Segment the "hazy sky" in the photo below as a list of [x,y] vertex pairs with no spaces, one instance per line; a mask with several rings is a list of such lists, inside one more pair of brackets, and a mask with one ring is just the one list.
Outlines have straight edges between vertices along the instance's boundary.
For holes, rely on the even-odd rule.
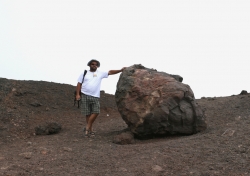
[[[100,70],[118,69],[135,64],[141,64],[148,68],[152,68],[172,74],[178,74],[184,78],[183,83],[188,84],[194,92],[196,98],[204,97],[227,96],[238,94],[243,90],[250,91],[250,71],[249,67],[250,61],[250,0],[245,0],[0,0],[0,77],[21,80],[39,80],[76,85],[78,76],[87,68],[87,62],[94,58],[101,62]],[[107,93],[114,94],[119,77],[119,73],[103,80],[101,89]]]

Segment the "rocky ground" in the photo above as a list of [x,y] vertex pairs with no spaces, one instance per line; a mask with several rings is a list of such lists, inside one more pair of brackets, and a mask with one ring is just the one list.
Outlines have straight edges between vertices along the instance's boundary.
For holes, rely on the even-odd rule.
[[[101,176],[105,175],[118,176],[147,176],[176,175],[211,176],[215,175],[236,176],[250,175],[250,94],[238,95],[233,95],[226,97],[209,97],[195,100],[205,109],[208,127],[206,131],[188,136],[179,135],[143,140],[136,139],[134,144],[126,145],[120,145],[113,143],[113,138],[127,127],[117,111],[114,96],[101,91],[101,112],[95,123],[96,136],[91,138],[84,138],[82,129],[85,125],[85,120],[81,115],[77,106],[73,106],[73,94],[75,87],[70,85],[39,81],[19,81],[0,78],[0,175],[8,176],[25,175],[35,176],[53,175],[57,176],[68,175],[80,175]],[[59,133],[51,135],[35,135],[35,127],[47,122],[55,122],[61,125],[62,129]]]

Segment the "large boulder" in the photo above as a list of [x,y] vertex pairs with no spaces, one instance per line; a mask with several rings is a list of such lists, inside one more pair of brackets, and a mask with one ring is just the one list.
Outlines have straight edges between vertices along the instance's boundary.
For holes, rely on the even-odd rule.
[[147,68],[139,64],[140,65],[134,65],[126,68],[121,75],[117,84],[117,89],[115,94],[115,98],[118,109],[119,112],[131,131],[137,137],[150,137],[156,135],[179,134],[193,134],[206,129],[205,116],[203,111],[199,105],[195,101],[193,92],[189,86],[182,83],[182,77],[175,75],[171,75],[164,72],[159,72],[153,69]]

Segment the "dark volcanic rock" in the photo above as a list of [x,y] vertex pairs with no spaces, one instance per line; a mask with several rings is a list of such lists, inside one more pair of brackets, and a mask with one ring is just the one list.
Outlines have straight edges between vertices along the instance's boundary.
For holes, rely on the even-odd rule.
[[161,135],[181,133],[184,134],[192,134],[206,129],[205,116],[203,111],[195,101],[194,94],[189,86],[180,82],[182,81],[181,77],[168,74],[164,72],[158,72],[155,70],[146,68],[141,65],[133,65],[133,66],[126,68],[120,76],[117,86],[117,90],[115,96],[118,109],[123,119],[127,124],[133,133],[138,137],[146,137],[154,135]]
[[240,94],[241,95],[247,95],[249,93],[245,90],[242,90]]
[[61,125],[55,122],[51,122],[49,123],[45,123],[47,124],[40,125],[35,128],[35,134],[38,135],[46,135],[55,134],[60,132],[62,128]]
[[30,103],[31,106],[38,107],[43,105],[41,103],[37,101],[34,101]]

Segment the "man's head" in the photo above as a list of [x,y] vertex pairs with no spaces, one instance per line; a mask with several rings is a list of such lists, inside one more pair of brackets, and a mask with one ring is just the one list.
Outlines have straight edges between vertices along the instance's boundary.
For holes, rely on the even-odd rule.
[[95,62],[94,64],[96,64],[98,68],[99,66],[100,68],[100,62],[97,60],[93,59],[89,61],[87,65],[87,66],[91,66],[92,63]]
[[91,71],[95,71],[99,66],[100,68],[100,62],[97,60],[93,59],[89,61],[87,65],[88,66],[89,66]]

